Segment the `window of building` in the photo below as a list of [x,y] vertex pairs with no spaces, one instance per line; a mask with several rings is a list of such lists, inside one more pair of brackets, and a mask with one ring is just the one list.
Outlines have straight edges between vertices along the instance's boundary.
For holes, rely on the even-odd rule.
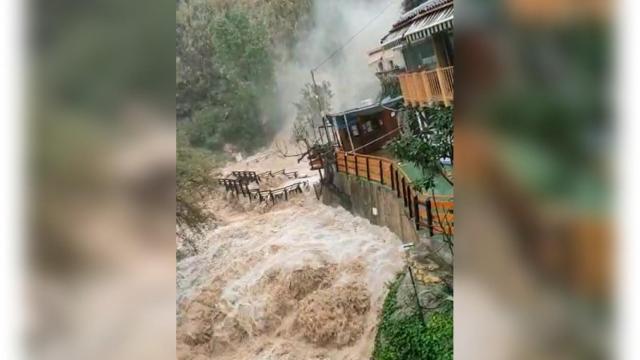
[[359,130],[357,124],[352,124],[351,126],[350,124],[350,129],[352,136],[359,136]]
[[368,121],[363,124],[363,133],[365,133],[365,134],[373,132],[373,127],[371,121]]
[[403,49],[403,53],[405,58],[407,68],[410,72],[421,68],[425,68],[429,70],[437,68],[437,60],[431,37],[425,40],[411,44]]
[[448,31],[444,37],[444,42],[445,56],[447,60],[447,65],[453,65],[454,63],[454,38],[453,33],[452,31]]

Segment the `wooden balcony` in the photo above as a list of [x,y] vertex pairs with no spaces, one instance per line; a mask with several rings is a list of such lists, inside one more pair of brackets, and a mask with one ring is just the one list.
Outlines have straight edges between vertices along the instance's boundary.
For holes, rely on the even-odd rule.
[[427,71],[419,71],[400,74],[398,76],[405,103],[408,106],[428,106],[437,103],[443,103],[446,105],[452,105],[454,97],[454,66],[448,67]]

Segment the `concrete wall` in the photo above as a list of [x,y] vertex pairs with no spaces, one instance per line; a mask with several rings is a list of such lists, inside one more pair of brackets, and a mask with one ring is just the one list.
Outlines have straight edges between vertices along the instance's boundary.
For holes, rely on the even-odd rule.
[[405,243],[413,243],[417,246],[416,250],[442,266],[450,267],[453,263],[453,257],[440,240],[429,238],[426,230],[416,230],[414,221],[409,217],[408,210],[404,206],[402,199],[397,197],[395,192],[386,186],[357,177],[335,172],[333,186],[324,186],[322,193],[322,200],[324,204],[331,206],[341,206],[356,215],[367,219],[373,224],[387,227]]
[[336,173],[334,177],[334,187],[324,187],[323,192],[323,203],[333,206],[341,206],[354,214],[367,219],[373,224],[387,227],[406,243],[418,243],[420,236],[415,227],[415,223],[408,217],[408,210],[402,205],[402,199],[398,199],[395,193],[388,187],[353,176],[349,176],[341,173]]

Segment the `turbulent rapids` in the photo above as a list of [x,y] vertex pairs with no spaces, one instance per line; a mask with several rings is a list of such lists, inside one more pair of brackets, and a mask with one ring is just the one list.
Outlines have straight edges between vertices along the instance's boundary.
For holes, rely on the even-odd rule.
[[[180,359],[366,359],[370,357],[376,332],[377,317],[386,293],[386,285],[403,266],[401,241],[387,229],[372,225],[366,220],[355,217],[344,209],[325,206],[315,199],[313,193],[306,192],[274,206],[238,203],[221,198],[214,204],[222,223],[198,244],[200,252],[179,261],[177,267],[177,334],[178,354]],[[257,161],[251,159],[233,166],[267,166],[278,158],[266,156]]]

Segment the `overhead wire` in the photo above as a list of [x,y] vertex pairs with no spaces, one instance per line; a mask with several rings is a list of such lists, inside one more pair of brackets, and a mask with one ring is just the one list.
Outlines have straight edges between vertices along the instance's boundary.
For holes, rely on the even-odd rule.
[[[315,71],[316,71],[340,52],[359,35],[368,27],[372,24],[380,17],[393,5],[395,0],[390,0],[387,4],[380,12],[371,19],[361,28],[355,33],[345,42],[339,47],[335,50],[326,58],[322,61],[315,67],[311,70],[312,78]],[[373,143],[387,136],[392,133],[396,132],[400,128],[396,128],[396,129],[392,131],[373,141]],[[379,104],[382,105],[382,100]]]
[[376,20],[381,16],[393,5],[395,1],[391,0],[382,10],[382,11],[375,16],[366,24],[359,30],[353,35],[344,43],[330,54],[330,55],[317,65],[312,71],[316,71],[317,70],[341,51],[352,41],[359,35],[369,26]]

